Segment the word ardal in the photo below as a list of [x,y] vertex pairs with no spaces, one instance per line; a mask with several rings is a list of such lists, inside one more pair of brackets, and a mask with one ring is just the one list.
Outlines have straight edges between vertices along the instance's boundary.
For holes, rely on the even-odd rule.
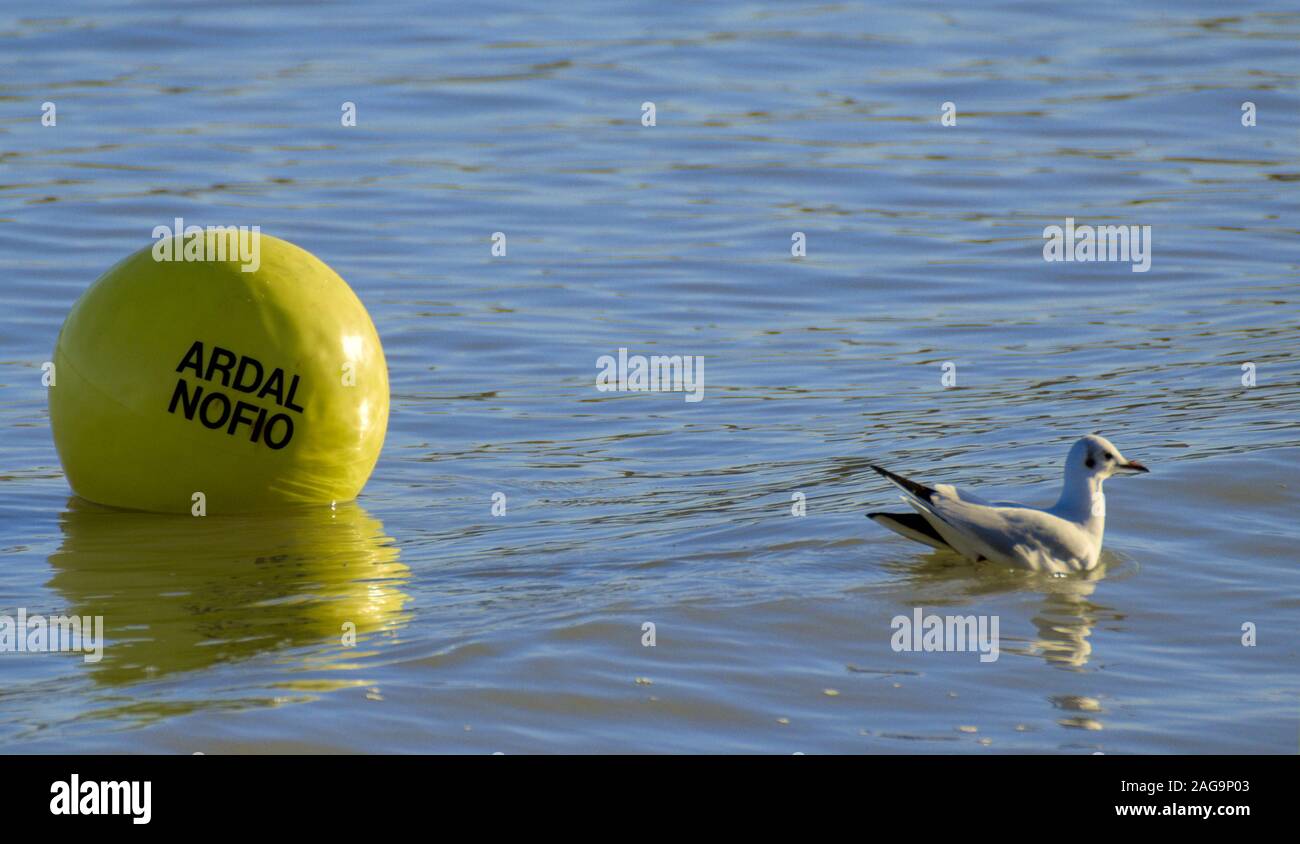
[[151,819],[151,781],[114,781],[98,782],[91,780],[81,781],[79,775],[74,773],[68,781],[59,780],[51,784],[50,792],[53,796],[50,803],[50,813],[56,815],[130,815],[136,825],[148,824]]
[[1108,225],[1104,226],[1076,225],[1073,217],[1067,217],[1064,226],[1050,225],[1044,228],[1043,236],[1046,240],[1043,249],[1044,260],[1048,262],[1070,262],[1114,261],[1132,262],[1131,272],[1146,272],[1150,269],[1152,254],[1151,225]]
[[196,417],[205,427],[235,436],[241,425],[249,425],[249,441],[263,443],[275,451],[286,447],[294,435],[294,419],[284,412],[269,413],[266,408],[228,395],[213,388],[214,377],[219,375],[221,387],[262,400],[269,398],[278,406],[302,415],[304,409],[293,402],[299,386],[299,375],[293,375],[286,391],[284,370],[275,367],[268,376],[262,362],[247,355],[239,356],[225,348],[214,346],[205,358],[204,342],[195,340],[174,371],[181,373],[191,370],[196,378],[208,382],[207,393],[203,385],[196,383],[192,393],[186,377],[178,378],[167,412],[174,414],[179,406],[186,419],[193,421]]
[[205,229],[197,225],[185,226],[182,218],[178,217],[174,219],[174,229],[165,225],[155,227],[151,233],[156,242],[152,249],[152,257],[157,262],[177,262],[236,261],[242,264],[241,272],[255,272],[260,266],[260,226],[209,226]]
[[619,348],[617,359],[610,355],[602,355],[595,362],[600,371],[596,378],[597,391],[641,392],[686,392],[685,402],[702,401],[704,385],[704,357],[698,356],[628,355],[627,348]]

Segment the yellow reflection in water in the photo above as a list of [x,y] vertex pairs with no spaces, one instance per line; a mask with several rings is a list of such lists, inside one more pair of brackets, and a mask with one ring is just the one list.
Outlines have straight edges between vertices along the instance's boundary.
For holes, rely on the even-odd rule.
[[[335,644],[338,662],[356,653],[344,646],[345,624],[355,625],[357,648],[364,647],[366,636],[393,632],[405,622],[403,608],[409,597],[401,590],[410,573],[380,523],[355,504],[297,509],[268,514],[210,517],[156,514],[103,508],[74,498],[60,518],[64,542],[49,559],[54,573],[48,585],[65,598],[67,614],[103,617],[106,642],[102,661],[85,665],[98,682],[120,684],[305,645]],[[319,649],[302,658],[317,668],[330,667]]]

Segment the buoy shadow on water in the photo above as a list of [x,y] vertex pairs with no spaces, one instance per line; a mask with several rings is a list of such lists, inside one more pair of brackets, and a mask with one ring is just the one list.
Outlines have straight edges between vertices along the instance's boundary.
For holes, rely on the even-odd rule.
[[59,520],[64,540],[48,560],[54,572],[47,585],[63,597],[65,615],[103,616],[105,643],[101,662],[85,664],[96,681],[114,686],[293,648],[334,643],[342,659],[357,655],[374,636],[393,633],[406,622],[408,567],[399,561],[399,551],[380,523],[357,505],[296,507],[274,513],[202,518],[114,509],[73,498]]

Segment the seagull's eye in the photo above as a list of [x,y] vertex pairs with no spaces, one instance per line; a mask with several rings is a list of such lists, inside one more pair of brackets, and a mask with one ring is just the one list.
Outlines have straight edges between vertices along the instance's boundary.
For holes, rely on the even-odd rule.
[[1090,455],[1085,462],[1086,467],[1092,469],[1095,465],[1094,458]]
[[1106,460],[1108,461],[1115,460],[1114,455],[1108,452],[1105,455]]

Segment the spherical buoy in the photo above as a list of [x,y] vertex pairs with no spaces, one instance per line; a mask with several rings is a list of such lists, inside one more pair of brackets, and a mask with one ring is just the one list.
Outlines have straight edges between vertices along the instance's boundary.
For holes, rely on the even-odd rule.
[[288,242],[254,231],[214,228],[160,240],[121,261],[98,279],[74,305],[59,334],[54,355],[54,380],[48,391],[54,440],[71,487],[80,497],[105,505],[150,511],[207,514],[264,510],[287,505],[347,501],[355,498],[372,472],[385,437],[389,405],[388,374],[380,340],[365,307],[343,279],[315,256]]

